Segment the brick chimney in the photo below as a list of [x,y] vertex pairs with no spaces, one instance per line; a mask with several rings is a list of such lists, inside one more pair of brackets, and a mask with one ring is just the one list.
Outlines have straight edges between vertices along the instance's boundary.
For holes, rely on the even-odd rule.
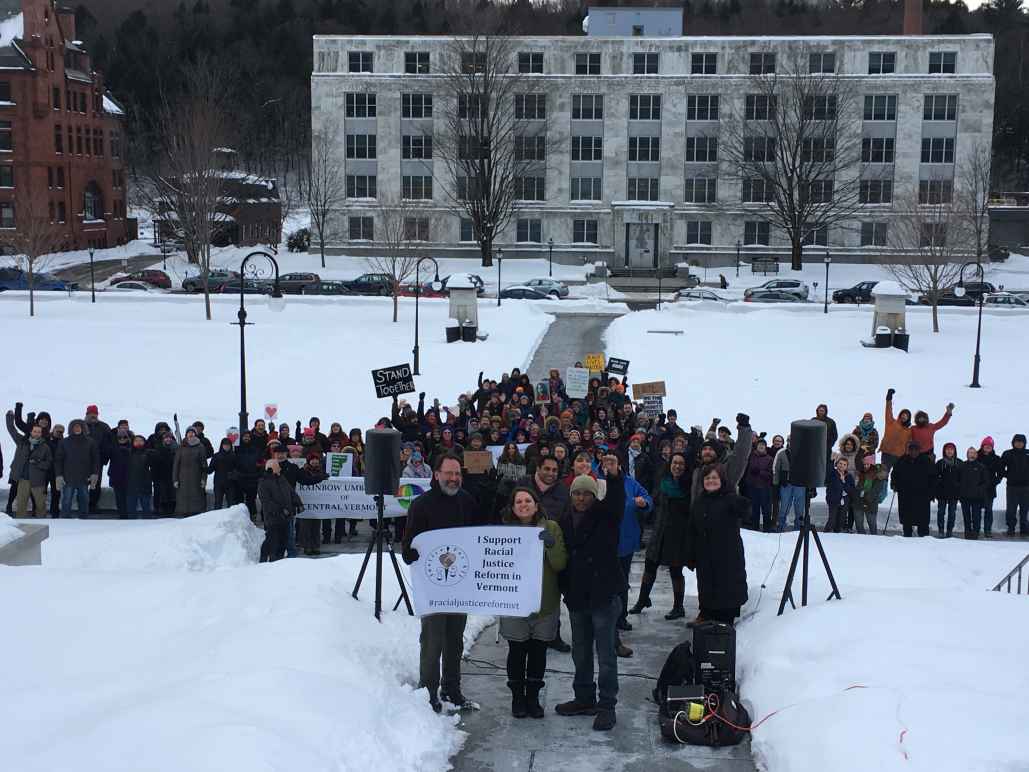
[[904,0],[903,35],[923,35],[923,13],[922,0]]
[[23,28],[22,39],[27,45],[31,45],[33,38],[37,38],[42,42],[45,37],[45,29],[51,13],[49,0],[22,0]]

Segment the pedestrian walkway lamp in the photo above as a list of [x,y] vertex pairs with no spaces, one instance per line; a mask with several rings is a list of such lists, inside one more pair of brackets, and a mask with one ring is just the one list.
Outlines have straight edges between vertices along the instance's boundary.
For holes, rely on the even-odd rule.
[[824,314],[828,314],[828,301],[829,279],[829,269],[831,262],[830,250],[826,249],[824,260],[826,273],[824,292],[825,290],[824,298],[825,296],[824,305]]
[[[983,289],[980,285],[978,304],[978,315],[976,344],[973,367],[973,376],[970,388],[982,388],[979,381],[982,319],[984,296]],[[961,269],[958,286],[954,290],[954,295],[960,298],[967,294],[964,285],[965,270],[972,266],[976,269],[979,282],[984,281],[984,270],[981,263],[977,260],[976,262],[969,262],[964,264]]]
[[496,257],[498,272],[497,306],[501,307],[501,274],[503,251],[501,247],[496,250]]
[[94,248],[90,247],[88,251],[89,252],[90,264],[91,292],[91,303],[95,303],[95,283],[94,260]]
[[434,265],[434,278],[431,284],[432,289],[438,292],[442,287],[442,283],[439,278],[438,263],[433,257],[426,256],[419,259],[416,264],[415,277],[415,297],[416,301],[415,316],[415,333],[413,353],[413,371],[415,375],[419,375],[419,304],[421,284],[420,279],[420,266],[423,261],[428,260]]
[[[245,327],[253,324],[246,321],[245,294],[248,280],[255,282],[267,274],[269,264],[274,273],[274,282],[268,300],[269,309],[276,312],[283,311],[285,300],[279,288],[279,265],[270,253],[259,250],[250,253],[243,259],[240,269],[240,304],[237,321],[231,324],[240,326],[240,397],[239,428],[240,433],[247,430],[248,424],[246,381],[245,339]],[[261,258],[265,259],[265,265],[261,264]],[[257,262],[251,262],[253,258]]]
[[741,247],[742,245],[740,240],[738,239],[736,243],[736,277],[738,278],[740,275]]
[[548,271],[548,276],[552,278],[553,272],[552,273],[553,263],[553,254],[554,242],[552,237],[548,239],[549,254]]

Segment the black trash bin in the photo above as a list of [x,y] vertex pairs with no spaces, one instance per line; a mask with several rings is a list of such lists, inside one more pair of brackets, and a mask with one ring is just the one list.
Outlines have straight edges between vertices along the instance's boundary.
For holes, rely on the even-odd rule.
[[461,340],[461,328],[457,326],[446,327],[446,338],[448,343],[452,343]]
[[891,346],[891,333],[876,333],[875,338],[875,346],[878,348],[887,348]]
[[894,347],[907,352],[909,345],[909,334],[905,333],[899,333],[899,332],[894,335],[893,344]]
[[460,328],[462,341],[467,342],[475,342],[476,340],[477,326],[464,326]]

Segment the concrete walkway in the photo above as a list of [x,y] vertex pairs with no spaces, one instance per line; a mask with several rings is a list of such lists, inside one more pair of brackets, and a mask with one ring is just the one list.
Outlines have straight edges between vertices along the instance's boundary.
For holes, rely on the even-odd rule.
[[[161,255],[145,255],[127,258],[123,261],[122,259],[115,259],[95,260],[93,265],[95,280],[98,284],[120,273],[130,273],[152,267],[157,263],[161,262]],[[80,289],[89,289],[90,284],[90,266],[88,261],[53,272],[65,281],[79,282]]]
[[563,373],[564,369],[580,361],[588,354],[604,351],[602,336],[608,325],[622,314],[617,312],[605,314],[562,314],[558,312],[555,319],[534,354],[528,369],[529,376],[534,383],[547,377],[551,368],[557,368]]

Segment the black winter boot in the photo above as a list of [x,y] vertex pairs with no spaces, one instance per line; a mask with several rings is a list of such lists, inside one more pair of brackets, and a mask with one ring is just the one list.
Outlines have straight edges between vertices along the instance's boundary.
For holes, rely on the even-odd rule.
[[524,680],[521,681],[508,681],[508,686],[512,693],[512,716],[516,718],[526,718],[529,714],[526,699],[526,684]]
[[539,694],[544,685],[544,677],[546,669],[547,651],[547,642],[532,639],[527,642],[528,654],[526,664],[526,672],[525,692],[528,715],[534,718],[544,718],[544,710],[539,701]]
[[650,593],[656,578],[653,574],[644,573],[642,578],[640,590],[636,602],[633,607],[629,609],[628,614],[640,614],[643,610],[652,606],[650,598]]
[[665,615],[665,620],[672,620],[685,617],[684,605],[685,581],[683,577],[672,577],[673,597],[673,607],[671,611]]
[[525,704],[528,715],[533,718],[540,719],[544,717],[545,712],[539,700],[539,696],[540,692],[544,686],[544,681],[533,679],[527,679],[525,686]]

